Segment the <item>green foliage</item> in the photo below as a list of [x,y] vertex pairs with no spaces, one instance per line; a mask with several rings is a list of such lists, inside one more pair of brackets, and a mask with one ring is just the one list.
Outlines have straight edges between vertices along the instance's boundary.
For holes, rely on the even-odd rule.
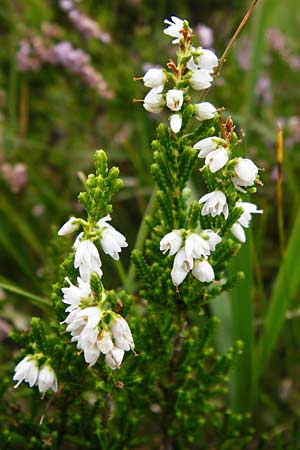
[[[251,19],[227,59],[219,86],[209,95],[216,107],[229,106],[242,142],[232,141],[232,157],[246,156],[246,140],[249,154],[265,172],[262,176],[266,186],[259,194],[258,205],[265,210],[243,247],[230,236],[230,229],[242,212],[233,206],[236,200],[229,192],[229,218],[203,216],[198,201],[201,194],[223,187],[206,166],[198,172],[199,161],[193,145],[202,138],[220,133],[221,116],[193,125],[193,99],[182,108],[182,135],[173,135],[167,125],[160,125],[150,152],[149,144],[155,133],[156,121],[130,100],[144,96],[144,90],[131,77],[141,74],[144,62],[165,63],[166,47],[161,35],[161,19],[172,14],[191,17],[193,25],[206,22],[215,29],[213,46],[220,55],[246,8],[246,2],[172,2],[172,11],[168,2],[98,2],[87,0],[77,6],[83,13],[92,16],[113,38],[109,44],[82,37],[56,3],[35,0],[27,3],[2,0],[0,7],[2,49],[0,56],[1,73],[0,110],[0,237],[2,272],[0,283],[0,344],[1,362],[0,405],[0,449],[156,449],[160,448],[189,449],[281,449],[296,450],[299,446],[299,429],[297,380],[299,376],[298,254],[299,156],[298,148],[299,104],[297,59],[299,51],[297,14],[299,0],[273,5],[269,0],[259,2]],[[128,273],[129,251],[122,262],[103,257],[105,289],[97,275],[90,281],[96,297],[105,292],[107,305],[116,313],[127,317],[134,336],[138,356],[127,355],[120,370],[112,373],[100,359],[93,368],[88,368],[61,322],[66,318],[61,289],[68,286],[67,277],[76,285],[78,272],[74,267],[73,239],[57,237],[57,226],[70,215],[80,216],[74,199],[80,185],[73,175],[81,168],[79,179],[87,182],[87,191],[79,196],[88,212],[86,222],[94,226],[99,219],[111,212],[111,197],[122,186],[116,168],[108,169],[104,152],[97,152],[96,173],[86,180],[84,173],[91,173],[91,149],[99,147],[109,148],[108,159],[120,167],[125,189],[115,197],[116,222],[127,237],[130,249],[136,243]],[[52,42],[70,41],[74,47],[84,50],[115,94],[113,100],[101,99],[76,76],[61,67],[44,64],[35,72],[20,72],[15,61],[20,41],[29,36],[44,37],[45,20],[60,27],[59,35]],[[188,230],[216,229],[224,238],[209,258],[216,274],[216,281],[207,288],[189,274],[177,292],[170,279],[173,258],[159,252],[160,239],[174,228]],[[40,352],[40,362],[50,361],[58,374],[59,392],[53,396],[48,392],[42,400],[36,388],[30,389],[24,385],[12,390],[13,359],[16,363],[29,352]],[[276,213],[278,202],[275,192],[276,129],[279,116],[284,131],[283,184],[283,212],[285,239],[288,244],[284,258],[278,249]],[[25,163],[28,179],[19,192],[13,191],[13,177],[5,178],[2,168],[20,163]],[[217,331],[212,312],[221,318],[220,341],[223,357],[216,352],[213,336]],[[149,169],[150,162],[157,189],[143,218],[153,185]],[[229,305],[223,316],[222,311],[225,290]],[[120,277],[124,281],[128,292],[120,290]],[[221,307],[212,307],[211,299],[220,294],[215,303]],[[252,409],[254,417],[238,413]],[[243,354],[235,341],[243,340]],[[269,38],[270,28],[280,33]],[[37,316],[28,331],[30,316]],[[257,431],[250,445],[254,422]],[[230,375],[230,393],[226,392]],[[87,226],[85,236],[91,236]]]
[[95,175],[90,173],[85,183],[86,191],[79,194],[78,199],[79,201],[88,213],[88,219],[91,224],[95,224],[100,218],[112,212],[112,205],[109,203],[111,198],[123,185],[122,181],[118,178],[119,174],[119,171],[117,167],[107,168],[107,156],[103,150],[97,150],[94,156],[94,160],[96,172]]

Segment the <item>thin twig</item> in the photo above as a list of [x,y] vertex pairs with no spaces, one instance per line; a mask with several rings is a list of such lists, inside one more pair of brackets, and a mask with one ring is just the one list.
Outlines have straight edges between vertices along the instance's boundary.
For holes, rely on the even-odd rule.
[[283,258],[285,245],[284,230],[283,212],[282,191],[282,173],[283,151],[283,136],[282,127],[280,123],[276,126],[278,127],[277,132],[277,172],[276,189],[277,211],[278,228],[279,238],[279,244],[280,254]]
[[234,44],[238,36],[248,20],[254,9],[254,8],[258,2],[258,0],[252,0],[252,2],[246,13],[235,32],[232,37],[225,50],[219,61],[219,63],[217,67],[216,72],[217,73],[219,72],[226,61],[227,56]]
[[[238,36],[248,20],[252,13],[254,9],[254,8],[258,2],[258,0],[252,0],[252,1],[247,11],[239,25],[233,35],[224,51],[214,72],[214,76],[216,77],[220,75],[220,73],[221,69],[226,61],[227,56],[234,44]],[[200,101],[204,100],[207,94],[209,89],[205,89],[207,90],[204,90],[201,96]]]

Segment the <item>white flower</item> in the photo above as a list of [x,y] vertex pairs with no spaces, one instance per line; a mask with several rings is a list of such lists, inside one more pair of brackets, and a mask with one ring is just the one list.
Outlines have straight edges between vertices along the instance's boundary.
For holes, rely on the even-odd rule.
[[224,140],[216,136],[211,136],[213,137],[209,137],[202,139],[196,143],[193,147],[193,149],[200,150],[198,157],[201,158],[205,157],[211,152],[215,150],[220,146],[222,146],[225,142]]
[[91,273],[96,272],[101,278],[102,272],[100,268],[102,264],[100,258],[99,253],[95,245],[89,240],[84,240],[80,241],[81,233],[76,240],[74,244],[75,250],[76,248],[74,263],[74,267],[79,269],[80,276],[84,282],[89,282]]
[[204,195],[200,198],[199,203],[204,203],[201,213],[202,215],[206,215],[211,214],[212,218],[223,213],[226,220],[229,214],[228,207],[225,194],[220,191],[214,191]]
[[93,345],[88,345],[83,348],[85,362],[91,367],[96,363],[100,355],[100,350],[96,345],[92,344]]
[[193,71],[200,69],[204,69],[210,72],[213,72],[214,68],[218,65],[218,58],[211,50],[199,48],[197,50],[200,54],[197,56],[192,57],[188,62],[187,65],[188,69],[192,70]]
[[181,109],[183,102],[183,91],[181,90],[175,89],[171,89],[173,90],[169,90],[166,95],[166,101],[167,107],[173,111],[178,111]]
[[246,237],[245,232],[242,226],[237,222],[231,227],[231,232],[236,238],[237,239],[242,243],[246,242]]
[[114,346],[113,343],[111,333],[107,331],[102,331],[102,332],[98,337],[97,341],[97,345],[102,354],[106,354],[112,350]]
[[79,220],[74,217],[72,217],[59,229],[57,234],[60,236],[63,236],[71,233],[77,230],[79,225],[75,222],[73,222]]
[[52,389],[55,393],[57,390],[57,379],[56,375],[54,371],[50,366],[46,365],[44,366],[43,366],[39,373],[38,378],[38,387],[40,392],[43,393],[47,391],[48,389]]
[[249,159],[242,158],[238,158],[234,170],[235,175],[232,179],[234,185],[236,189],[242,192],[246,192],[242,187],[252,186],[254,183],[257,176],[258,170],[257,166]]
[[175,134],[179,132],[181,128],[182,124],[182,116],[179,114],[174,114],[170,116],[170,127],[171,129]]
[[210,252],[210,247],[207,241],[198,235],[194,233],[193,233],[188,236],[188,237],[185,242],[185,253],[187,261],[189,262],[190,268],[193,266],[193,259],[195,259],[199,258],[203,256],[209,256]]
[[159,113],[162,109],[162,108],[165,103],[163,97],[161,93],[163,89],[161,85],[159,87],[151,89],[147,95],[145,96],[143,106],[148,112],[155,113]]
[[195,118],[201,121],[211,119],[215,116],[216,109],[211,103],[207,102],[202,102],[194,105]]
[[113,338],[117,347],[118,347],[125,351],[133,350],[134,348],[134,344],[130,328],[129,328],[128,324],[124,318],[120,317],[116,318],[118,319],[113,319],[110,324],[110,329],[112,333]]
[[192,87],[196,90],[201,90],[206,89],[210,87],[213,80],[213,79],[208,70],[204,69],[199,69],[194,72],[189,80]]
[[160,244],[160,250],[164,253],[165,253],[170,250],[170,255],[173,255],[178,252],[182,245],[182,237],[179,230],[173,230],[172,232],[168,233],[161,239]]
[[171,276],[173,284],[177,286],[183,282],[188,273],[191,269],[190,263],[186,255],[185,250],[184,248],[183,248],[179,250],[174,259],[173,267],[171,272]]
[[120,366],[122,362],[124,355],[124,350],[121,349],[117,347],[114,347],[112,350],[105,355],[105,361],[108,366],[113,370],[118,369]]
[[35,385],[37,381],[38,377],[39,370],[37,364],[30,354],[28,355],[20,361],[15,368],[15,372],[13,378],[14,381],[18,381],[18,383],[13,387],[17,388],[20,384],[23,380],[24,381],[30,384],[28,385],[31,387]]
[[[75,340],[75,335],[73,342],[77,342],[77,348],[85,351],[85,349],[92,346],[96,346],[99,331],[97,327],[93,328],[85,326],[80,333]],[[98,346],[97,349],[98,351]],[[100,355],[100,350],[99,353]]]
[[255,213],[262,214],[263,212],[262,210],[258,210],[256,205],[252,203],[248,202],[237,202],[236,205],[237,206],[243,209],[243,212],[236,223],[231,227],[231,231],[234,236],[241,242],[244,243],[246,240],[246,235],[244,230],[243,227],[248,228],[251,220],[252,218],[251,214]]
[[99,307],[95,306],[91,306],[80,310],[77,315],[76,320],[81,318],[85,321],[86,325],[86,328],[95,328],[99,323],[102,317],[102,313]]
[[71,306],[72,308],[68,307],[66,310],[67,312],[70,311],[79,305],[82,298],[86,298],[87,296],[91,294],[90,284],[88,282],[84,282],[79,276],[77,279],[78,286],[73,285],[67,276],[65,279],[69,284],[69,287],[62,288],[63,297],[62,301],[67,304]]
[[167,76],[164,70],[163,69],[155,68],[150,68],[145,74],[143,78],[144,85],[147,87],[154,88],[159,87],[163,87],[165,82],[166,82]]
[[209,229],[205,229],[203,235],[204,233],[204,237],[207,238],[206,242],[207,242],[210,248],[210,251],[214,251],[217,244],[218,245],[222,240],[222,238],[216,233],[213,230]]
[[212,267],[208,261],[202,260],[204,261],[197,261],[194,266],[192,270],[192,272],[193,276],[197,278],[199,281],[204,282],[211,282],[215,277],[214,271]]
[[252,218],[251,214],[255,213],[262,214],[264,210],[258,210],[256,205],[252,203],[248,202],[238,202],[237,201],[236,206],[242,208],[243,212],[239,218],[238,221],[242,226],[248,228],[251,220]]
[[227,151],[224,147],[221,147],[209,153],[206,157],[205,161],[205,165],[208,166],[211,172],[214,173],[216,172],[225,166],[229,159]]
[[170,25],[162,31],[164,32],[164,33],[172,37],[173,37],[177,38],[172,41],[173,45],[174,44],[180,43],[179,42],[182,37],[181,30],[182,32],[184,21],[175,16],[170,17],[172,21],[165,19],[164,22],[165,24]]
[[102,231],[100,240],[103,251],[117,261],[120,258],[118,253],[122,251],[122,247],[127,247],[128,245],[124,236],[113,227],[109,224],[105,222],[111,220],[110,214],[97,221],[97,225]]

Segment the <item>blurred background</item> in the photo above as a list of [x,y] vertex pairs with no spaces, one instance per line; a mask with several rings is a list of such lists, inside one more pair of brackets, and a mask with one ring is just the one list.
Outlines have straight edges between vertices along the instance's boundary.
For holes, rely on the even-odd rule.
[[[168,117],[148,114],[139,103],[134,103],[133,99],[142,99],[147,91],[141,81],[133,81],[153,65],[164,66],[169,58],[174,57],[175,47],[171,45],[171,39],[162,33],[164,19],[173,15],[188,19],[198,41],[203,47],[212,49],[220,57],[250,4],[244,0],[171,0],[81,0],[0,0],[0,226],[0,314],[1,365],[4,371],[12,369],[12,355],[18,351],[7,334],[14,329],[27,329],[31,315],[49,316],[49,310],[33,296],[47,298],[56,279],[58,264],[72,241],[56,239],[57,228],[71,216],[81,214],[76,198],[81,186],[79,171],[87,174],[93,169],[92,156],[96,148],[102,148],[107,152],[110,163],[120,167],[124,188],[115,199],[112,223],[126,236],[130,247],[124,254],[124,265],[127,269],[138,229],[153,188],[150,166],[152,160],[151,143],[158,123]],[[264,216],[254,217],[249,248],[251,259],[251,301],[254,306],[252,326],[254,338],[259,338],[272,297],[275,278],[282,267],[283,257],[299,210],[300,176],[300,82],[299,0],[274,1],[261,0],[231,51],[219,77],[206,98],[217,107],[225,107],[224,116],[231,114],[242,142],[242,148],[264,172],[260,174],[265,186],[252,201],[264,210]],[[297,281],[300,277],[297,249],[294,243],[293,275],[286,271],[281,287],[286,286],[283,310],[278,313],[283,320],[276,338],[276,349],[261,378],[256,413],[256,425],[263,430],[279,427],[278,434],[285,431],[299,409],[300,399],[299,377],[300,373],[299,293]],[[277,124],[283,128],[283,207],[278,204]],[[116,287],[120,283],[118,269],[111,264],[104,281],[107,287]],[[219,346],[226,345],[231,330],[229,324],[219,337]],[[195,175],[194,185],[200,198],[202,188]],[[278,206],[283,220],[281,231],[278,216]]]

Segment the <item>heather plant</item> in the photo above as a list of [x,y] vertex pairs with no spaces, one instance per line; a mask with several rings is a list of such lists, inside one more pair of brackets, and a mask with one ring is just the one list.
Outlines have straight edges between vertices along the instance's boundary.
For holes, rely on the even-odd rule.
[[[252,215],[263,212],[247,199],[260,184],[257,165],[243,154],[232,118],[221,116],[221,110],[205,100],[206,91],[213,83],[223,62],[210,50],[193,43],[193,32],[187,21],[174,16],[166,21],[165,34],[173,38],[172,43],[177,46],[176,60],[170,59],[165,68],[150,67],[142,78],[145,87],[151,88],[142,101],[144,109],[155,115],[168,110],[169,121],[158,126],[156,139],[152,142],[153,154],[152,175],[155,181],[155,189],[139,232],[136,248],[132,252],[132,264],[126,277],[119,253],[128,245],[124,235],[109,223],[114,218],[111,201],[122,186],[118,167],[109,167],[105,152],[99,149],[94,156],[95,172],[86,178],[81,174],[84,190],[78,197],[83,213],[68,219],[58,231],[56,247],[66,254],[53,288],[50,321],[33,317],[29,333],[14,333],[14,340],[22,347],[12,376],[19,391],[25,382],[32,389],[24,388],[24,401],[14,405],[0,429],[4,448],[90,448],[111,449],[140,448],[185,449],[207,448],[232,449],[242,449],[251,439],[253,432],[249,415],[232,413],[227,407],[228,375],[243,351],[243,342],[237,341],[222,355],[214,348],[213,340],[218,321],[210,314],[209,305],[211,300],[234,286],[243,278],[243,273],[230,270],[229,263],[246,240],[245,228],[249,227]],[[108,256],[114,260],[124,281],[124,286],[108,290],[105,280],[105,267]],[[198,199],[192,193],[193,179],[200,177],[206,189]],[[4,386],[11,386],[11,380],[5,380]],[[76,233],[72,244],[69,239]]]

